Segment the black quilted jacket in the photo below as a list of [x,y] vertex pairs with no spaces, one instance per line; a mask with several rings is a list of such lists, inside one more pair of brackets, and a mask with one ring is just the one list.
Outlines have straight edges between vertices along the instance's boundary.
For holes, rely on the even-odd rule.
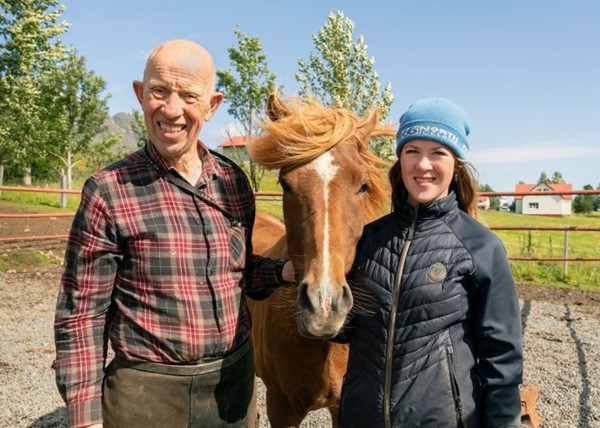
[[454,192],[447,197],[415,211],[406,204],[397,206],[394,212],[368,225],[358,246],[354,275],[361,289],[354,292],[363,295],[362,314],[354,316],[340,341],[350,341],[349,364],[343,387],[340,417],[341,427],[520,427],[520,402],[518,386],[522,381],[522,349],[520,311],[514,283],[503,245],[494,234],[458,208]]

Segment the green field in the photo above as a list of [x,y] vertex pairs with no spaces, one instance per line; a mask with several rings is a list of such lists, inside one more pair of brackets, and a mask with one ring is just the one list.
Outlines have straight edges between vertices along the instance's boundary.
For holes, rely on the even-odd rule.
[[[511,261],[511,266],[517,283],[548,285],[584,290],[600,292],[600,262],[568,262],[565,275],[565,262]],[[493,232],[501,238],[510,257],[557,258],[564,258],[565,231],[506,231],[496,230]],[[562,218],[542,217],[520,215],[508,212],[490,212],[480,212],[479,221],[488,226],[518,226],[537,227],[542,226],[565,227],[593,227],[600,228],[600,213],[584,216],[574,215]],[[49,194],[26,192],[3,191],[0,197],[0,211],[25,212],[51,212],[74,211],[80,198],[76,195],[69,195],[67,209],[59,209],[59,194]],[[568,231],[568,239],[567,258],[600,258],[600,231]],[[264,200],[260,197],[257,203],[258,209],[282,219],[280,200]],[[264,191],[280,191],[276,176],[272,174],[266,174],[261,186]],[[9,264],[0,262],[0,270],[6,270]],[[15,255],[10,255],[13,262],[19,258]]]
[[[493,230],[502,240],[510,257],[545,258],[600,258],[600,231],[568,231],[568,237],[564,231],[511,231]],[[511,261],[511,265],[516,281],[522,284],[556,285],[569,288],[600,292],[600,262],[586,261],[564,262]],[[600,215],[596,213],[587,216],[579,215],[558,218],[548,217],[529,216],[503,212],[481,212],[480,221],[487,226],[568,227],[585,227],[600,228]],[[565,253],[565,242],[567,238],[568,245]]]

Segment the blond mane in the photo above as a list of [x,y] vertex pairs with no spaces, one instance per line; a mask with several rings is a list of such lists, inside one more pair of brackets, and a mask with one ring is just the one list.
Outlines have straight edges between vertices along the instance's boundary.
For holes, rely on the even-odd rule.
[[[390,126],[379,122],[379,110],[372,111],[363,118],[346,109],[325,107],[314,99],[289,97],[284,100],[276,94],[272,94],[269,103],[269,119],[261,123],[263,133],[250,142],[247,147],[251,160],[268,169],[291,169],[311,161],[338,144],[352,144],[356,146],[359,155],[367,164],[371,181],[368,192],[368,200],[366,216],[368,222],[384,214],[389,200],[389,181],[386,174],[390,164],[374,155],[368,148],[369,139],[380,137],[391,137],[395,135],[396,130]],[[375,125],[366,138],[361,138],[361,130],[372,119],[375,114]]]

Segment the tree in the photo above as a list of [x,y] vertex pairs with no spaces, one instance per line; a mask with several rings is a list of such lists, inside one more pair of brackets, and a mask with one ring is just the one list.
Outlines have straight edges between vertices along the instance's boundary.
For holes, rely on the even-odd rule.
[[[270,72],[266,60],[266,56],[262,52],[263,48],[258,37],[246,36],[237,25],[234,32],[238,40],[238,47],[230,47],[228,51],[231,64],[235,71],[217,70],[217,89],[225,95],[225,101],[229,106],[227,111],[233,117],[239,121],[247,141],[251,141],[258,132],[257,114],[265,106],[269,94],[274,88],[276,75]],[[251,161],[240,162],[240,166],[245,170],[249,177],[255,191],[259,191],[260,183],[264,175],[264,168]]]
[[[578,195],[573,199],[572,206],[574,213],[585,213],[594,211],[599,208],[598,203],[598,197],[594,195],[585,194],[581,195]],[[583,190],[594,190],[592,186],[588,184],[583,186]]]
[[[77,56],[73,51],[63,63],[49,72],[46,79],[41,82],[42,101],[41,106],[44,110],[45,123],[48,133],[46,143],[47,150],[55,156],[61,159],[67,169],[67,188],[72,189],[72,169],[77,162],[74,158],[80,154],[80,160],[85,159],[81,155],[85,154],[88,159],[97,152],[92,145],[95,136],[106,130],[105,120],[108,115],[108,96],[101,96],[106,88],[106,82],[91,71],[87,71],[85,58]],[[109,138],[99,145],[105,145],[110,141],[113,145],[119,142]]]
[[[478,184],[478,192],[494,192],[494,191],[489,184]],[[496,197],[492,196],[491,198],[490,196],[490,207],[494,208],[498,208],[500,206],[500,202],[498,197]]]
[[[299,93],[304,96],[314,96],[324,104],[333,107],[346,108],[361,115],[374,108],[380,108],[382,120],[387,118],[394,98],[391,91],[391,85],[388,81],[382,91],[379,75],[374,68],[375,59],[367,56],[367,46],[362,35],[353,41],[354,22],[345,16],[341,10],[336,13],[330,12],[326,21],[317,34],[312,36],[316,52],[309,55],[308,61],[299,60],[296,78],[300,85]],[[394,146],[389,139],[377,139],[371,143],[371,150],[381,158],[391,160],[395,158]]]
[[41,98],[40,83],[50,71],[68,55],[69,51],[56,37],[66,31],[69,24],[57,22],[64,9],[56,0],[0,0],[0,110],[2,114],[0,122],[0,164],[11,162],[22,168],[25,174],[30,164],[45,152],[46,126],[43,115],[47,109],[41,108]]
[[542,171],[539,178],[538,179],[537,184],[545,183],[554,184],[563,184],[566,182],[563,178],[561,173],[557,171],[553,172],[552,179],[550,179],[545,171]]
[[564,184],[565,182],[565,180],[563,178],[561,173],[557,171],[555,171],[552,176],[552,178],[551,182],[554,184]]
[[97,171],[113,163],[126,156],[126,152],[123,150],[115,150],[115,148],[119,142],[122,142],[124,132],[122,131],[118,134],[113,134],[93,145],[90,152],[93,154],[86,159],[86,169],[89,171]]
[[133,109],[133,121],[131,125],[137,141],[137,145],[140,149],[142,147],[147,143],[148,137],[143,114],[138,109]]
[[550,180],[546,172],[544,171],[542,171],[537,181],[537,184],[545,183],[549,183],[550,181]]

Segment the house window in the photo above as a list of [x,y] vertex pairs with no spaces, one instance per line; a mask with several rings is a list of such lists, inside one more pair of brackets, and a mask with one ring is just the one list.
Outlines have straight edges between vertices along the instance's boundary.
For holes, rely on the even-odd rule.
[[529,205],[529,209],[536,210],[540,209],[539,208],[539,203],[537,202],[530,202]]

